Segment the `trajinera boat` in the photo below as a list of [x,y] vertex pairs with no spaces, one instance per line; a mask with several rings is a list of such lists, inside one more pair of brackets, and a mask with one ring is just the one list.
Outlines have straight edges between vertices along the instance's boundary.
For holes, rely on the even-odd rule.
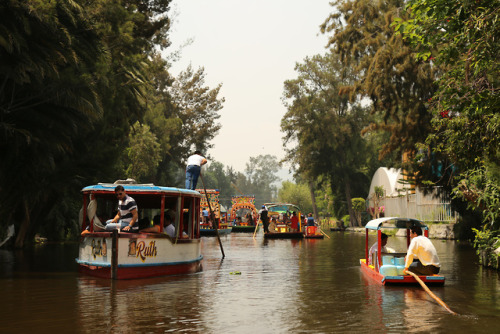
[[[228,223],[221,221],[221,207],[219,201],[219,197],[220,191],[217,189],[205,189],[196,189],[202,195],[201,202],[201,213],[205,209],[208,213],[208,219],[201,215],[202,220],[200,224],[200,236],[216,236],[217,232],[221,235],[228,234],[231,232],[231,228]],[[210,217],[210,208],[214,215],[213,221]],[[209,201],[210,205],[209,207],[207,200],[207,196]]]
[[[150,226],[154,223],[158,227],[159,233],[143,233],[139,230],[131,233],[121,232],[117,230],[100,232],[94,230],[95,226],[104,226],[102,222],[114,217],[116,213],[117,203],[115,192],[116,184],[100,184],[83,188],[83,206],[81,214],[82,228],[87,233],[82,233],[79,250],[79,256],[76,260],[80,272],[92,276],[115,279],[130,279],[193,273],[200,271],[202,258],[199,223],[200,219],[200,206],[201,194],[193,190],[156,186],[152,184],[122,184],[127,195],[134,199],[138,208],[139,226],[144,227]],[[163,231],[164,219],[170,220],[175,228],[172,238]]]
[[[268,211],[269,223],[269,233],[264,233],[264,237],[270,239],[303,239],[305,233],[302,225],[300,208],[296,205],[288,203],[264,203]],[[290,226],[291,224],[291,216],[294,211],[298,218],[298,225],[296,230],[292,230]]]
[[237,233],[252,233],[260,227],[255,225],[258,223],[257,210],[255,206],[255,196],[245,195],[237,196],[232,196],[231,200],[232,204],[230,215],[230,218],[233,223],[232,232]]
[[[387,253],[381,252],[381,248],[382,242],[381,237],[382,233],[381,229],[406,229],[407,250],[410,244],[410,228],[413,226],[420,226],[424,232],[424,236],[428,237],[429,231],[427,226],[421,221],[416,219],[392,217],[376,218],[366,223],[365,258],[360,260],[361,269],[367,276],[384,285],[389,284],[419,284],[413,276],[403,274],[406,253]],[[435,274],[428,276],[418,276],[424,283],[432,285],[443,285],[445,282],[445,276]],[[368,240],[369,230],[377,231],[377,251],[373,258],[369,260],[369,252],[370,246]]]

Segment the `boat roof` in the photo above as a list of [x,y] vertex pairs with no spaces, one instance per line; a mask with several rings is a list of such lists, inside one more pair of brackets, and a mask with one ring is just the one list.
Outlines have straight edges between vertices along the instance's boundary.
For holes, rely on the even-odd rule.
[[279,207],[283,209],[280,211],[286,211],[291,207],[297,208],[300,212],[300,208],[297,205],[289,203],[264,203],[264,204],[269,211],[269,208]]
[[[191,195],[202,196],[198,191],[193,190],[171,187],[157,186],[153,184],[119,184],[124,187],[125,191],[135,193],[165,193],[173,195]],[[88,186],[83,188],[81,192],[114,192],[114,190],[118,184],[106,183],[98,183],[100,184]]]
[[[377,230],[381,228],[399,228],[397,229],[405,228],[409,228],[415,225],[427,230],[427,226],[421,221],[417,219],[408,218],[394,217],[384,217],[380,218],[374,219],[368,222],[365,226],[366,230],[367,229]],[[390,222],[390,225],[384,225],[382,224]]]

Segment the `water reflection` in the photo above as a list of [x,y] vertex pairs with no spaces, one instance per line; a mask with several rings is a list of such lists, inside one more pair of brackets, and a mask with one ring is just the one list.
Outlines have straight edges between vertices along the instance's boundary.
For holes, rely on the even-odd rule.
[[78,325],[82,332],[90,332],[99,328],[109,332],[125,333],[133,328],[134,332],[145,332],[155,330],[167,331],[174,328],[178,331],[198,331],[203,330],[202,314],[208,311],[200,307],[200,281],[196,279],[190,279],[181,276],[175,277],[125,281],[114,281],[84,277],[78,277],[78,303],[80,316]]

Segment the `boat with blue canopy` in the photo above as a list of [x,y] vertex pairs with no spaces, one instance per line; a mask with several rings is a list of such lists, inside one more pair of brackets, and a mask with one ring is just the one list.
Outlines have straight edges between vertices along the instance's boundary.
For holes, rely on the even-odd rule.
[[[378,282],[384,285],[389,284],[419,284],[413,276],[403,273],[406,253],[388,252],[382,252],[382,241],[381,237],[382,233],[382,229],[406,229],[407,249],[410,244],[410,228],[413,226],[420,226],[424,232],[424,236],[428,237],[429,233],[428,227],[420,220],[408,218],[390,217],[384,217],[371,220],[365,226],[366,231],[365,246],[365,258],[360,260],[361,269],[363,273]],[[445,282],[445,276],[436,274],[427,276],[418,276],[424,283],[432,285],[443,285]],[[369,231],[375,231],[377,234],[377,251],[369,259]]]
[[[127,195],[133,198],[137,204],[140,229],[129,232],[116,230],[110,231],[103,230],[103,222],[116,216],[117,202],[115,187],[119,184],[102,183],[82,188],[83,206],[81,211],[82,233],[79,250],[79,255],[76,260],[80,272],[92,276],[115,279],[130,279],[194,273],[201,270],[202,259],[200,233],[200,206],[201,194],[196,191],[148,184],[122,184]],[[175,229],[172,237],[164,232],[164,223],[171,223]],[[154,225],[157,232],[141,232]]]

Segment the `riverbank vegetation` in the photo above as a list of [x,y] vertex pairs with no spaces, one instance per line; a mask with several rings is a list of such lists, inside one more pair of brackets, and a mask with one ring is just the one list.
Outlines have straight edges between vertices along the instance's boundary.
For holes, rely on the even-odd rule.
[[[296,174],[317,184],[328,184],[337,200],[344,203],[339,213],[355,217],[355,211],[351,204],[354,197],[366,198],[370,178],[377,166],[402,167],[416,186],[438,186],[453,197],[453,206],[462,216],[461,222],[476,233],[476,246],[485,243],[484,236],[488,236],[487,245],[498,235],[500,220],[498,205],[500,198],[500,139],[499,61],[499,1],[403,0],[372,1],[366,0],[339,0],[332,3],[335,8],[321,26],[321,30],[328,38],[328,49],[325,54],[308,57],[296,65],[297,78],[285,81],[283,99],[288,111],[282,120],[284,142],[290,153],[288,161],[295,167]],[[355,226],[360,224],[351,218],[350,223]]]
[[169,46],[170,0],[136,1],[127,0],[86,2],[68,1],[9,0],[0,3],[0,203],[0,230],[4,231],[13,222],[16,226],[16,246],[20,247],[38,232],[53,240],[78,235],[78,213],[81,202],[80,189],[86,185],[129,177],[142,181],[173,185],[181,185],[182,163],[194,147],[205,151],[220,128],[218,118],[225,99],[219,96],[220,85],[214,88],[207,87],[204,82],[205,70],[188,68],[175,78],[169,72],[170,61],[162,56]]

